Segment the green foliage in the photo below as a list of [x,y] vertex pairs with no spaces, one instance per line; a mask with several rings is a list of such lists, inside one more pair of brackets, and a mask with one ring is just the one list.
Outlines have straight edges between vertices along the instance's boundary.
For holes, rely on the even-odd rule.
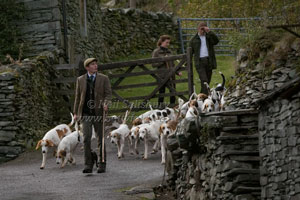
[[4,62],[6,54],[10,54],[13,58],[18,58],[20,49],[22,48],[22,42],[19,40],[20,32],[15,22],[20,20],[24,18],[25,12],[25,8],[23,4],[19,2],[18,4],[16,0],[1,0],[0,3],[0,58],[0,62]]

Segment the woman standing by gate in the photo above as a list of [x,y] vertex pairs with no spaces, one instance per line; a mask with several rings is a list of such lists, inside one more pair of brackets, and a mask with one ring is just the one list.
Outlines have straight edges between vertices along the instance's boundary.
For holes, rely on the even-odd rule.
[[[172,55],[172,53],[168,48],[170,44],[171,38],[169,35],[161,35],[157,43],[157,48],[153,51],[152,55],[153,59],[155,57],[164,57]],[[174,63],[171,61],[167,62],[157,63],[153,64],[153,67],[157,67],[159,69],[168,69],[174,67]],[[174,76],[170,78],[170,79],[165,85],[160,88],[159,93],[160,94],[165,94],[165,90],[167,85],[175,89],[176,86],[175,83],[170,82],[170,81],[175,80],[175,76]],[[165,107],[164,101],[164,97],[159,97],[158,100],[158,107],[162,109],[163,108]],[[169,70],[165,71],[167,72],[164,72],[157,74],[160,79],[163,80],[166,76],[168,74]],[[170,96],[170,104],[173,105],[175,104],[176,98],[175,96]],[[176,72],[177,75],[181,76],[181,72]]]

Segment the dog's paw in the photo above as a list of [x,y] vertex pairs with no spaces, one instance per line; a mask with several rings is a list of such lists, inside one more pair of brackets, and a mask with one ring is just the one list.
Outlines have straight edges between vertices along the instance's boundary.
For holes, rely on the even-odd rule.
[[143,160],[147,160],[148,158],[144,156],[143,155]]
[[165,161],[163,161],[162,160],[161,165],[165,165]]
[[45,168],[43,167],[42,165],[40,168],[41,170]]

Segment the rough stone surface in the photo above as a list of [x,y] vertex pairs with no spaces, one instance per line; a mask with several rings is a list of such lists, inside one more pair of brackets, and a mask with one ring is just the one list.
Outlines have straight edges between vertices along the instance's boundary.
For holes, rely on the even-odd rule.
[[[254,48],[245,48],[240,50],[237,59],[238,65],[235,79],[230,84],[228,95],[225,97],[227,105],[225,107],[226,110],[245,109],[252,108],[257,108],[260,106],[256,103],[261,99],[270,94],[275,90],[283,86],[287,82],[299,76],[299,70],[295,69],[300,66],[299,59],[299,47],[296,45],[299,44],[299,39],[290,35],[278,36],[270,36],[274,33],[270,32],[267,36],[274,39],[266,39],[264,36],[254,42],[258,46],[263,45],[266,43],[270,43],[268,48],[261,48],[259,52]],[[287,116],[289,113],[286,113]]]
[[[44,54],[35,58],[28,62],[24,62],[20,66],[13,64],[0,66],[0,71],[4,71],[0,75],[1,82],[0,89],[0,98],[1,96],[0,107],[1,111],[0,116],[0,162],[6,161],[15,158],[27,148],[31,148],[35,146],[37,140],[41,139],[44,134],[56,123],[54,120],[54,112],[58,109],[54,107],[54,102],[58,100],[54,92],[56,87],[51,81],[56,74],[51,66],[55,61],[55,55],[48,52],[48,54],[45,52]],[[12,92],[7,93],[7,89]]]
[[[180,125],[181,129],[177,129],[177,140],[179,144],[177,149],[172,148],[171,153],[167,160],[174,167],[168,168],[168,179],[167,181],[168,189],[174,191],[177,199],[231,199],[260,199],[260,179],[259,162],[257,124],[258,126],[257,113],[250,114],[246,111],[233,116],[214,115],[201,116],[200,125],[198,130],[196,121],[188,121],[184,122]],[[171,138],[167,142],[174,144],[174,138]],[[250,127],[251,124],[252,129],[245,129],[245,127]],[[182,154],[177,154],[179,150]],[[219,136],[221,135],[229,135],[227,136]]]
[[259,119],[272,119],[270,120],[262,120],[260,125],[259,134],[260,145],[261,167],[261,173],[265,174],[260,179],[262,190],[262,199],[285,199],[285,196],[289,196],[292,199],[297,199],[300,194],[300,188],[294,184],[300,180],[299,166],[299,161],[300,153],[299,149],[300,139],[300,133],[299,114],[300,108],[298,96],[300,92],[296,94],[288,100],[279,98],[275,99],[262,109],[259,115]]
[[[65,11],[63,8],[62,1],[42,0],[19,0],[25,3],[28,13],[25,19],[18,24],[23,34],[23,39],[28,42],[30,48],[26,56],[35,56],[44,51],[57,51],[61,56],[65,56],[69,58],[71,62],[75,60],[75,55],[80,54],[85,57],[96,57],[102,62],[108,62],[114,59],[135,54],[148,54],[154,50],[158,39],[160,35],[167,34],[172,36],[172,41],[171,46],[175,54],[178,48],[178,28],[177,23],[172,14],[147,12],[137,9],[113,9],[101,8],[101,3],[97,0],[86,1],[86,22],[84,22],[85,16],[81,11],[85,9],[80,4],[81,1],[65,0]],[[66,18],[67,36],[65,34],[63,16],[66,12]],[[68,41],[63,41],[66,37]]]

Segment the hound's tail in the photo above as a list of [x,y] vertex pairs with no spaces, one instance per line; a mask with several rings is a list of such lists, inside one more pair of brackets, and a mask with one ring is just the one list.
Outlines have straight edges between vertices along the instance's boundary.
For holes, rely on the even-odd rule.
[[72,121],[71,119],[71,122],[67,125],[70,127],[74,124],[75,120],[74,121],[74,117],[72,113],[70,113]]
[[179,106],[178,104],[179,111],[181,109],[184,103],[184,100],[180,98],[178,98],[178,102]]
[[130,111],[127,110],[124,117],[123,122],[123,124],[125,124],[127,119],[128,113]]
[[152,105],[150,103],[149,106],[151,110],[152,112],[153,110]]
[[127,110],[124,117],[122,125],[123,124],[125,124],[127,120],[127,118],[131,111],[134,105],[133,102],[130,106],[129,110]]
[[195,86],[194,84],[193,88],[193,92],[190,97],[189,100],[190,102],[193,98],[197,98],[197,95],[195,91],[196,91]]
[[206,82],[203,83],[206,85],[208,91],[208,95],[211,96],[211,91],[208,83]]
[[226,82],[224,74],[220,71],[219,73],[222,77],[222,81],[223,79],[222,84],[223,89],[225,86],[225,80]]

